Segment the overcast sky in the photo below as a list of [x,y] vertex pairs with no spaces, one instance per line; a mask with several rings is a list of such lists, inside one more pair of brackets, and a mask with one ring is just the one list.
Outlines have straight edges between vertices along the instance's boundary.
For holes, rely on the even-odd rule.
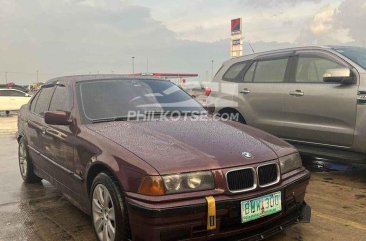
[[[366,22],[366,2],[362,0],[190,0],[66,0],[0,0],[0,82],[5,82],[5,71],[10,82],[33,83],[38,69],[41,82],[59,75],[98,73],[128,73],[132,71],[131,57],[135,55],[135,72],[147,72],[147,57],[150,72],[177,72],[198,73],[204,82],[211,74],[211,60],[214,59],[214,69],[218,69],[223,61],[229,58],[230,19],[239,17],[243,18],[245,43],[250,42],[256,51],[260,51],[291,46],[319,44],[341,44],[366,46],[366,32],[363,27]],[[250,53],[247,43],[244,50]]]

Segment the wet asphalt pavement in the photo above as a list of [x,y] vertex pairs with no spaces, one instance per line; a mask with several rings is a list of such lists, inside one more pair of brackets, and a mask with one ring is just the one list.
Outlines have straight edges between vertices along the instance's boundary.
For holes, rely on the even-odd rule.
[[[0,134],[0,241],[21,241],[25,240],[29,241],[78,240],[96,241],[89,217],[77,209],[69,202],[51,185],[46,180],[39,184],[24,185],[20,176],[17,159],[17,145],[14,134],[10,135]],[[362,241],[366,240],[366,165],[352,166],[328,163],[321,160],[307,160],[305,164],[312,172],[311,181],[306,194],[306,200],[312,208],[312,220],[310,224],[298,224],[283,233],[273,237],[269,241],[306,240],[333,240]]]

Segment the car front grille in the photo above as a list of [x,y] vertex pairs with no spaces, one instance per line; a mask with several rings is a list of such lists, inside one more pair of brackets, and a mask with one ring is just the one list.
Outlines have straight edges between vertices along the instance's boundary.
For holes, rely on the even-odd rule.
[[280,173],[278,164],[272,162],[264,165],[259,166],[255,169],[252,167],[232,170],[228,171],[226,175],[226,179],[229,191],[233,193],[249,191],[257,188],[257,186],[262,187],[266,187],[274,185],[280,181]]
[[274,163],[266,165],[265,165],[258,167],[258,178],[259,186],[268,186],[278,182],[279,174],[278,165]]
[[255,177],[255,173],[254,169],[250,168],[248,168],[244,169],[234,170],[227,173],[227,179],[228,187],[231,192],[238,192],[253,189],[256,187]]

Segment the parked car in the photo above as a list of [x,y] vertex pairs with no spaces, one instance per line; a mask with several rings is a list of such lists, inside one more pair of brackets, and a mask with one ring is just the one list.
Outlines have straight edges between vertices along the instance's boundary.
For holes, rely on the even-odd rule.
[[304,154],[342,160],[351,160],[357,162],[364,162],[366,158],[366,104],[366,48],[334,46],[332,47],[307,47],[284,49],[255,54],[229,60],[225,62],[214,78],[208,105],[215,108],[217,113],[239,113],[239,121],[268,132],[284,139],[293,144]]
[[[60,189],[72,203],[91,216],[98,240],[179,240],[183,239],[206,240],[207,236],[211,238],[222,238],[230,236],[238,236],[244,239],[258,240],[279,232],[300,221],[306,222],[310,220],[310,208],[304,201],[305,191],[309,181],[309,173],[303,166],[297,150],[284,141],[264,132],[236,122],[217,120],[210,116],[203,118],[205,111],[202,106],[180,88],[168,81],[156,79],[129,77],[117,75],[90,75],[58,78],[48,81],[20,112],[18,124],[19,159],[20,173],[26,183],[35,182],[46,179]],[[134,110],[156,116],[166,115],[165,119],[151,120],[139,119],[143,114],[133,115]],[[183,112],[193,118],[183,118],[176,114]]]
[[15,111],[20,109],[22,105],[27,104],[30,99],[30,95],[22,91],[17,89],[1,88],[0,89],[0,111],[5,111],[8,116],[10,112],[11,111]]

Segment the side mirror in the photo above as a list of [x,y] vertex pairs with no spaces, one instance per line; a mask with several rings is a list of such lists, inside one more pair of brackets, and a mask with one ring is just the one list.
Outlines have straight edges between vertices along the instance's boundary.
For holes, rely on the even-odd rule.
[[346,85],[355,83],[355,79],[352,75],[352,73],[350,69],[346,68],[340,68],[336,69],[327,69],[323,76],[323,81],[327,83],[338,83]]
[[55,125],[70,125],[71,123],[70,119],[69,121],[70,113],[63,111],[47,111],[49,112],[45,112],[44,119],[46,124]]

